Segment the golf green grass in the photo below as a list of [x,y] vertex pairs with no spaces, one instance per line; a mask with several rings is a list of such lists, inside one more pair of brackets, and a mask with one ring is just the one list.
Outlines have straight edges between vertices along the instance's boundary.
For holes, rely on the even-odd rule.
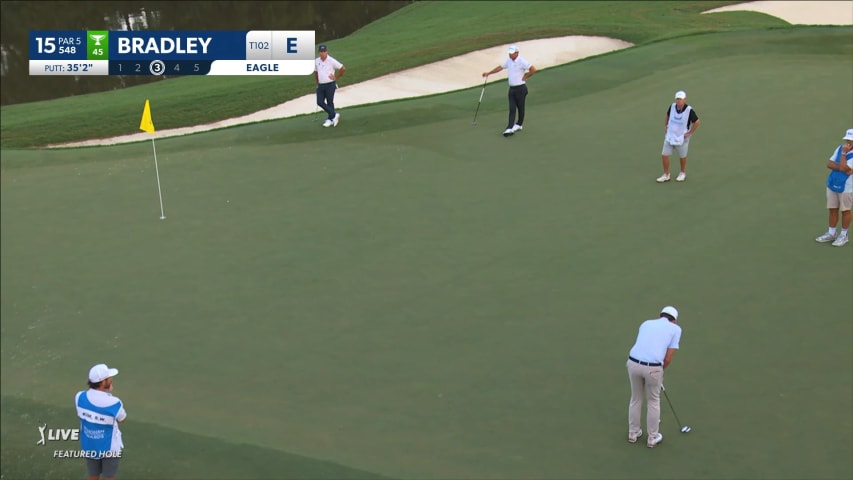
[[[2,478],[65,478],[83,475],[82,461],[50,458],[61,442],[37,448],[38,424],[64,429],[77,424],[72,401],[92,363],[105,362],[121,370],[114,387],[129,412],[120,478],[673,478],[850,478],[853,443],[852,247],[836,248],[812,240],[826,228],[825,162],[853,121],[853,33],[850,28],[795,28],[696,35],[650,44],[542,72],[531,79],[525,130],[507,140],[499,135],[506,123],[506,84],[488,85],[476,126],[470,125],[480,88],[420,99],[347,109],[335,130],[303,117],[156,141],[167,219],[161,222],[150,142],[99,148],[3,151],[0,206],[2,225]],[[629,390],[624,361],[639,325],[667,303],[681,309],[682,346],[666,376],[667,390],[680,417],[694,432],[682,436],[667,404],[662,407],[664,445],[654,450],[625,442]],[[677,89],[686,90],[703,123],[691,145],[688,181],[658,185],[664,110]]]

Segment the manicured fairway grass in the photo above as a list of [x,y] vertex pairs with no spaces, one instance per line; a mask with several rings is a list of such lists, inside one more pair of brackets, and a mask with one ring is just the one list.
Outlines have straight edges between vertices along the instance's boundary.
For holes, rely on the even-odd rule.
[[[160,222],[150,143],[59,151],[4,151],[2,181],[2,464],[4,478],[66,478],[84,473],[79,462],[50,460],[49,447],[36,447],[37,425],[73,426],[71,400],[90,364],[103,360],[121,369],[115,388],[129,408],[122,478],[850,478],[851,472],[852,251],[813,242],[826,225],[823,191],[826,159],[853,122],[850,109],[827,106],[853,104],[850,28],[812,28],[689,36],[545,71],[532,79],[526,130],[507,140],[499,135],[505,121],[505,85],[489,86],[476,127],[470,121],[480,89],[350,110],[339,127],[325,131],[305,117],[156,142],[168,219]],[[628,388],[624,363],[637,326],[667,302],[679,306],[685,337],[665,383],[680,416],[694,431],[682,436],[667,406],[663,413],[664,445],[655,450],[625,443]],[[688,182],[656,185],[664,110],[676,89],[685,89],[704,122],[691,146]]]

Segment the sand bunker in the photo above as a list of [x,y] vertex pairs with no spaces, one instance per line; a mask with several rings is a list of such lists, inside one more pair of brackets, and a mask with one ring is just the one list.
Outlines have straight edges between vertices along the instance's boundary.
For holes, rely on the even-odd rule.
[[762,13],[780,18],[794,25],[853,25],[853,1],[814,1],[810,2],[796,1],[757,1],[728,6],[701,12],[705,14],[712,13],[738,11],[752,11]]

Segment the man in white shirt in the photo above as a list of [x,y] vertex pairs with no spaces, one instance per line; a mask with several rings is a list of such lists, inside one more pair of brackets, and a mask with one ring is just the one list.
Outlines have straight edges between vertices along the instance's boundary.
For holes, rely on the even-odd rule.
[[317,85],[316,95],[317,99],[317,105],[327,113],[327,120],[323,123],[323,127],[337,126],[340,119],[340,114],[335,111],[334,102],[334,97],[337,86],[336,81],[345,73],[346,67],[334,58],[328,55],[326,45],[322,44],[318,46],[319,56],[315,60],[315,69],[314,74]]
[[647,404],[647,425],[648,435],[647,446],[654,449],[664,438],[659,431],[660,415],[660,394],[663,383],[664,369],[670,364],[675,351],[680,347],[681,327],[676,324],[678,313],[676,307],[668,306],[662,309],[659,318],[644,321],[640,327],[636,341],[629,353],[627,366],[631,389],[631,397],[629,407],[629,426],[628,441],[634,443],[642,436],[641,421],[643,398],[645,397]]
[[[526,84],[526,80],[536,72],[536,68],[523,58],[519,56],[519,48],[515,45],[510,45],[508,49],[508,57],[502,64],[497,66],[490,71],[482,73],[482,77],[486,77],[504,69],[508,69],[509,94],[508,92],[509,106],[509,118],[506,130],[502,133],[506,138],[521,130],[523,125],[525,113],[525,101],[528,91]],[[516,110],[518,114],[518,121],[516,121]]]
[[[851,210],[853,210],[853,129],[849,129],[843,138],[844,143],[837,147],[827,164],[827,168],[831,170],[827,180],[826,194],[827,198],[827,207],[829,211],[829,230],[815,240],[822,243],[831,242],[833,246],[843,246],[849,242],[849,230],[851,223]],[[839,210],[841,214],[842,229],[840,234],[836,231],[839,218]]]

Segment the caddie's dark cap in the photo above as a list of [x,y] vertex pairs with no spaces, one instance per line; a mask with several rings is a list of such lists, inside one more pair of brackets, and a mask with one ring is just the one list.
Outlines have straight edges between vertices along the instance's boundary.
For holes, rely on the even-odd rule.
[[325,44],[320,44],[318,48],[318,51],[324,52],[322,51],[327,51],[327,48]]

